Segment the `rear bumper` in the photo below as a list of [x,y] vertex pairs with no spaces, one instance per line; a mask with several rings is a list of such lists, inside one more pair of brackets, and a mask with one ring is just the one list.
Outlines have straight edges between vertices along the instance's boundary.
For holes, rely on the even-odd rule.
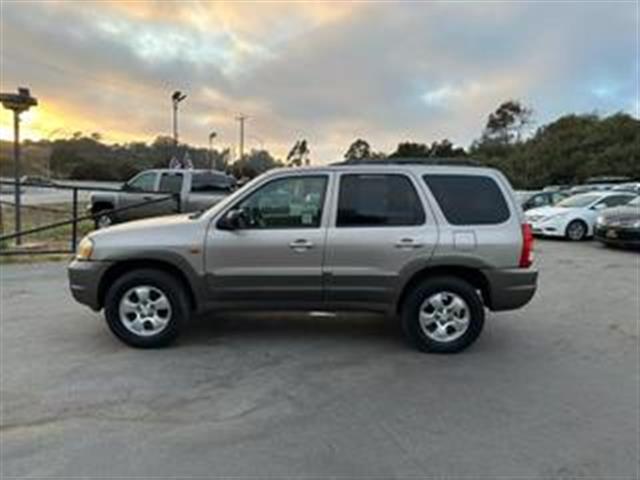
[[513,269],[484,270],[483,272],[488,282],[488,298],[485,300],[489,309],[495,311],[511,310],[519,308],[527,304],[533,297],[536,291],[538,274],[537,270],[517,268]]
[[70,290],[75,300],[91,308],[92,310],[97,311],[102,308],[99,297],[99,289],[100,281],[104,273],[111,264],[111,262],[92,261],[83,261],[73,260],[68,267],[68,274]]

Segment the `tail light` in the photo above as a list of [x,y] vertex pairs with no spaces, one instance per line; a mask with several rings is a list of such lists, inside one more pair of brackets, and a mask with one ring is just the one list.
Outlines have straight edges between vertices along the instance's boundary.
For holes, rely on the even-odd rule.
[[521,254],[519,263],[519,267],[524,268],[530,267],[533,263],[533,249],[534,239],[531,225],[527,223],[522,224],[522,236],[523,238]]

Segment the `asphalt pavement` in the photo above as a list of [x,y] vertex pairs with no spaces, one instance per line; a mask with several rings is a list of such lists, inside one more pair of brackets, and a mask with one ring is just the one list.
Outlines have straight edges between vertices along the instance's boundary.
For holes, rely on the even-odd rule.
[[480,341],[463,354],[449,356],[420,354],[408,347],[391,321],[374,315],[342,314],[330,319],[297,314],[229,314],[197,319],[175,347],[149,351],[128,348],[111,336],[100,316],[73,302],[67,289],[64,264],[0,265],[1,308],[0,313],[0,477],[217,477],[280,478],[305,477],[420,478],[441,476],[474,478],[637,477],[640,454],[640,383],[639,316],[640,254],[606,249],[593,242],[540,241],[536,244],[541,287],[532,303],[522,310],[489,315]]

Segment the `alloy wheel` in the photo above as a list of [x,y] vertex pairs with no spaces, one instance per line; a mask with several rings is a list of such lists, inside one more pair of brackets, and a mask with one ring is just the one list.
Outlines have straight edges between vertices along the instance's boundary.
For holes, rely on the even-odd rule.
[[421,305],[419,311],[419,318],[422,331],[427,337],[435,341],[445,343],[454,341],[461,337],[468,330],[471,317],[471,313],[469,307],[463,298],[455,293],[444,291],[430,295]]

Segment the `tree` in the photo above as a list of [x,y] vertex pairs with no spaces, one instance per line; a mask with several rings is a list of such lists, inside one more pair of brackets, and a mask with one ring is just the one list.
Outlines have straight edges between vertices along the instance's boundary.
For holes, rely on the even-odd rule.
[[446,158],[463,157],[467,155],[466,151],[461,147],[455,147],[453,143],[447,139],[444,139],[439,142],[437,141],[433,141],[429,149],[429,156],[439,158]]
[[372,151],[370,146],[368,142],[362,139],[357,139],[349,146],[348,150],[344,153],[344,158],[347,163],[357,163],[361,161],[372,157]]
[[239,159],[232,165],[231,170],[232,174],[237,178],[241,178],[245,177],[252,178],[270,169],[282,166],[282,163],[277,160],[266,150],[261,149],[261,150],[252,149],[250,153],[241,159]]
[[443,158],[460,157],[468,155],[462,147],[455,147],[452,142],[447,139],[432,142],[430,146],[426,144],[407,141],[398,144],[396,151],[389,156],[395,158],[421,158],[434,157]]
[[429,148],[426,144],[413,142],[409,141],[405,141],[398,144],[396,150],[389,156],[392,158],[400,157],[401,158],[417,158],[428,157],[430,152]]
[[301,139],[296,142],[290,151],[287,156],[287,165],[292,166],[299,167],[303,165],[309,165],[310,162],[309,157],[310,151],[306,139]]
[[540,188],[550,184],[569,184],[580,183],[590,176],[603,175],[622,175],[640,179],[640,121],[624,113],[618,113],[602,119],[596,115],[566,115],[538,129],[530,139],[514,145],[506,145],[481,139],[472,145],[471,156],[482,163],[502,170],[509,178],[516,188]]
[[494,112],[489,115],[483,135],[486,140],[495,141],[502,144],[521,143],[523,131],[531,125],[533,110],[523,105],[520,101],[514,100],[507,100],[500,105]]

